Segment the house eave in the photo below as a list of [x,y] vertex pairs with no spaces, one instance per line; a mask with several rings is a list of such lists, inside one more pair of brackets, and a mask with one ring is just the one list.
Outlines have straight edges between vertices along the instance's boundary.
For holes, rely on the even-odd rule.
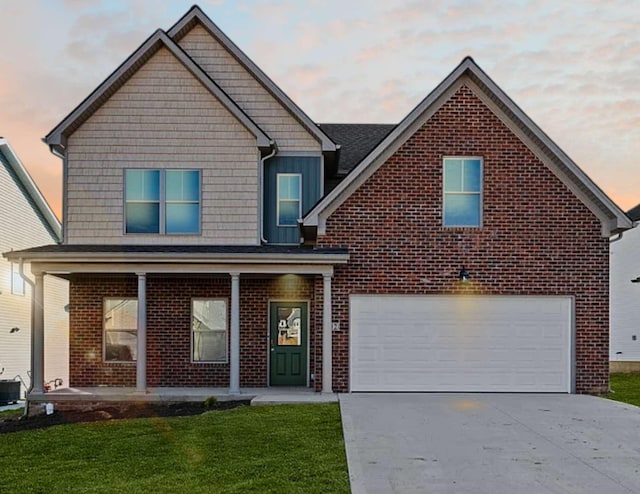
[[338,147],[324,131],[296,104],[218,27],[198,6],[194,6],[166,32],[176,43],[185,35],[199,22],[218,42],[222,44],[237,61],[251,74],[257,79],[260,83],[280,104],[284,106],[297,121],[320,143],[322,152],[336,152]]
[[256,137],[257,147],[264,149],[271,148],[275,143],[199,66],[163,31],[158,29],[128,58],[79,105],[43,139],[52,150],[66,148],[66,138],[71,134],[119,89],[141,67],[161,48],[167,48],[172,54],[213,96],[217,98],[230,113],[251,133]]
[[582,200],[601,222],[603,236],[608,237],[618,232],[632,228],[632,222],[622,210],[554,143],[489,77],[470,57],[466,57],[431,93],[409,113],[395,129],[372,150],[340,184],[314,206],[303,219],[304,226],[317,226],[319,236],[324,234],[325,221],[368,176],[372,169],[380,165],[407,140],[415,130],[416,125],[436,111],[456,85],[466,78],[484,93],[483,97],[492,101],[537,149],[539,155],[545,155],[545,163],[550,163],[560,171],[556,175],[576,194]]
[[7,140],[4,138],[0,138],[0,149],[23,186],[46,223],[45,226],[53,235],[55,241],[60,242],[62,234],[62,227],[60,222],[51,209],[48,203]]

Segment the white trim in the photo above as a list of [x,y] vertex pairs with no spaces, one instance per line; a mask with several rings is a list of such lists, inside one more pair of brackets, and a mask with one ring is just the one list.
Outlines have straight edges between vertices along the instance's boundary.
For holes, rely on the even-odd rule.
[[261,148],[270,148],[274,143],[267,135],[179,46],[163,31],[158,29],[78,106],[43,139],[51,147],[65,147],[67,138],[66,133],[69,128],[81,122],[80,125],[123,84],[139,69],[139,65],[143,64],[162,47],[167,48],[172,54],[211,94],[215,96],[230,113],[252,134],[256,137],[257,146]]
[[230,334],[229,371],[229,394],[240,394],[240,356],[241,352],[240,337],[240,274],[237,272],[231,272],[231,295]]
[[[484,187],[484,162],[482,157],[476,156],[442,156],[442,195],[441,208],[442,214],[441,223],[443,228],[483,228],[483,209]],[[480,190],[477,192],[468,191],[452,192],[448,192],[445,190],[446,178],[446,164],[447,160],[459,160],[463,162],[467,160],[470,161],[476,160],[480,162]],[[445,222],[446,195],[456,195],[479,195],[479,208],[478,212],[479,216],[479,221],[477,225],[447,225]],[[462,168],[462,173],[464,174],[464,165]],[[464,183],[464,175],[462,178]]]
[[632,228],[633,224],[623,211],[508,97],[480,68],[471,58],[467,57],[421,102],[412,110],[390,134],[332,191],[319,202],[303,219],[305,226],[318,226],[318,235],[324,235],[326,219],[334,211],[408,139],[419,129],[462,84],[471,85],[469,81],[485,86],[480,91],[499,106],[505,118],[522,131],[531,136],[531,141],[538,150],[535,155],[546,155],[557,160],[567,171],[558,174],[558,165],[551,160],[543,162],[575,193],[578,188],[583,192],[576,195],[593,211],[598,210],[602,213],[595,215],[600,219],[603,229],[603,236],[609,236],[619,231]]
[[62,239],[62,225],[51,209],[48,203],[33,180],[9,143],[7,139],[0,137],[0,152],[4,155],[12,169],[29,195],[38,211],[55,237],[52,239],[58,244]]
[[235,44],[219,28],[198,6],[193,6],[177,23],[168,30],[167,35],[174,39],[187,27],[196,19],[234,58],[278,101],[321,145],[322,151],[336,151],[338,147],[319,126],[308,117],[260,68]]
[[[190,297],[190,319],[189,323],[191,340],[190,351],[190,362],[194,365],[223,365],[229,363],[229,337],[230,333],[229,328],[230,324],[230,306],[228,297]],[[224,301],[225,305],[225,356],[225,360],[194,360],[194,340],[193,317],[194,317],[193,304],[196,301]]]
[[[127,360],[106,360],[106,347],[107,343],[105,323],[105,302],[108,300],[136,301],[136,311],[138,311],[138,297],[118,296],[106,296],[102,298],[102,309],[101,313],[102,325],[102,332],[101,336],[102,340],[102,365],[117,364],[127,364],[136,365],[137,359]],[[138,339],[138,322],[136,318],[136,346]],[[114,332],[123,331],[131,331],[131,329],[124,329],[120,330],[109,330]]]
[[147,373],[147,308],[146,285],[146,273],[142,272],[137,272],[138,291],[137,337],[136,375],[136,392],[141,393],[146,393]]
[[[298,221],[302,215],[302,186],[303,178],[301,173],[293,173],[286,172],[282,173],[276,173],[276,226],[280,228],[298,228]],[[298,177],[298,217],[295,224],[291,225],[284,225],[280,224],[280,202],[296,202],[295,200],[289,199],[280,199],[280,177]]]
[[325,274],[323,277],[323,315],[322,324],[323,328],[322,339],[322,393],[333,393],[333,358],[332,351],[333,347],[332,328],[332,286],[331,275]]

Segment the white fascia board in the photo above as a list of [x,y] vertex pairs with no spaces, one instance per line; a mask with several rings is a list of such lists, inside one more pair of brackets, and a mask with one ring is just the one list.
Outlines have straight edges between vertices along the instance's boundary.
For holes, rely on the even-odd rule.
[[338,147],[299,106],[294,103],[271,79],[219,28],[198,6],[194,6],[188,13],[168,30],[167,34],[174,39],[184,28],[197,19],[206,30],[224,46],[241,65],[262,84],[265,89],[270,93],[319,141],[323,152],[329,152],[336,151]]
[[[593,211],[599,210],[601,214],[595,214],[602,222],[604,236],[609,236],[618,231],[632,228],[632,222],[620,208],[568,157],[480,68],[470,57],[466,57],[423,101],[418,104],[386,138],[330,193],[324,198],[302,219],[305,226],[317,226],[319,235],[324,234],[326,218],[334,211],[422,125],[434,114],[450,95],[454,93],[470,75],[478,79],[487,89],[513,116],[508,115],[514,124],[531,132],[550,153],[563,163],[573,176],[574,180],[567,173],[555,173],[575,192],[579,188],[585,189],[588,193],[577,195],[581,200],[590,202],[589,207]],[[549,167],[550,160],[544,160]],[[513,115],[520,121],[514,121]],[[568,184],[568,179],[574,183]]]
[[256,137],[258,147],[267,148],[272,146],[273,142],[229,96],[162,30],[158,30],[150,37],[121,65],[77,107],[45,137],[44,141],[52,147],[66,146],[66,140],[65,131],[80,120],[88,118],[97,107],[92,110],[94,105],[101,104],[127,81],[140,66],[162,46],[168,49],[199,82],[208,89],[243,126]]
[[48,228],[53,232],[56,238],[52,239],[58,242],[61,242],[62,228],[60,222],[51,209],[49,205],[30,175],[8,142],[5,138],[0,138],[0,151],[4,155],[37,208],[47,223]]
[[268,264],[277,264],[281,265],[292,264],[319,265],[326,264],[346,264],[349,259],[349,254],[311,254],[307,255],[275,254],[268,255],[262,254],[217,253],[208,255],[199,253],[195,254],[169,253],[135,253],[117,252],[107,253],[103,252],[91,253],[57,252],[51,253],[11,251],[2,255],[11,261],[23,260],[32,263],[102,263],[106,264],[119,263],[134,264],[138,263],[183,265],[188,264],[205,264],[209,265],[217,263],[230,264],[249,264],[253,265]]
[[460,86],[455,83],[466,70],[465,60],[399,123],[397,127],[364,158],[340,183],[307,214],[303,220],[304,226],[319,226],[318,234],[323,234],[324,219],[333,212],[403,144],[455,91]]
[[[632,228],[632,223],[623,210],[618,207],[608,196],[538,125],[533,122],[519,106],[479,67],[474,63],[468,68],[474,76],[488,88],[489,92],[493,94],[521,123],[520,125],[532,133],[542,144],[553,155],[567,168],[574,177],[575,185],[586,190],[595,199],[601,203],[605,208],[602,212],[615,221],[606,237],[612,235],[616,230]],[[594,207],[602,209],[596,202],[592,200]],[[603,229],[607,226],[603,223]]]

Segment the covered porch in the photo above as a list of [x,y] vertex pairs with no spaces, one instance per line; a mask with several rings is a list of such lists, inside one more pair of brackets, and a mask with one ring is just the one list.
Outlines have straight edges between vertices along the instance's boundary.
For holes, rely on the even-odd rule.
[[[343,249],[309,249],[293,247],[263,246],[240,247],[168,246],[83,246],[55,245],[11,253],[14,262],[30,262],[35,285],[32,328],[33,340],[33,388],[27,398],[36,402],[58,401],[195,401],[214,396],[219,399],[236,399],[240,396],[260,396],[265,394],[310,394],[317,390],[332,395],[332,326],[331,283],[335,265],[348,262],[348,252]],[[127,365],[112,366],[114,371],[131,376],[135,366],[135,384],[125,380],[115,385],[96,381],[93,385],[86,385],[71,378],[70,387],[49,391],[44,390],[44,313],[42,309],[45,296],[43,280],[48,275],[70,279],[72,288],[75,279],[106,279],[124,277],[137,300],[135,358]],[[289,387],[270,388],[267,376],[263,387],[242,384],[243,362],[254,365],[246,356],[242,357],[244,341],[241,337],[241,328],[253,323],[244,320],[249,305],[253,304],[242,286],[250,287],[255,279],[275,280],[286,276],[304,277],[316,286],[315,314],[308,316],[318,322],[315,333],[322,333],[317,345],[321,352],[321,361],[317,363],[315,381],[321,381],[321,386],[305,387],[300,390]],[[189,280],[216,279],[228,286],[228,355],[224,369],[224,384],[219,379],[209,386],[195,379],[192,385],[183,381],[168,386],[154,378],[157,365],[158,342],[152,342],[154,350],[150,349],[150,331],[161,331],[149,323],[158,307],[150,299],[149,284],[172,278],[181,280],[183,288]],[[74,335],[74,321],[80,321],[85,316],[74,316],[75,304],[70,304],[70,332]],[[105,368],[111,364],[93,350],[92,358]],[[266,353],[269,327],[260,328],[260,319],[256,332],[264,331]],[[166,367],[171,359],[165,359],[163,372],[170,373],[171,369]],[[70,373],[74,377],[74,362],[70,361]],[[175,297],[187,296],[176,292]],[[321,286],[313,280],[322,280]],[[254,346],[263,344],[259,340]]]

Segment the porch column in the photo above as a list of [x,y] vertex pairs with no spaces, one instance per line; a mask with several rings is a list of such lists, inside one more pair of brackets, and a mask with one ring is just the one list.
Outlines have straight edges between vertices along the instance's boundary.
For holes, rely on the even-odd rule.
[[230,371],[229,394],[240,394],[240,289],[239,282],[240,278],[239,273],[231,273],[231,317],[230,340]]
[[323,274],[323,318],[322,349],[323,353],[322,364],[322,393],[330,393],[333,391],[332,382],[332,308],[331,281],[332,275],[328,274]]
[[146,340],[147,332],[147,313],[146,290],[146,273],[136,273],[138,277],[138,294],[137,333],[137,349],[136,372],[136,393],[147,393],[146,384],[147,356],[146,352],[147,348]]
[[32,393],[44,393],[44,277],[43,273],[35,273],[35,284],[33,288],[32,315]]

